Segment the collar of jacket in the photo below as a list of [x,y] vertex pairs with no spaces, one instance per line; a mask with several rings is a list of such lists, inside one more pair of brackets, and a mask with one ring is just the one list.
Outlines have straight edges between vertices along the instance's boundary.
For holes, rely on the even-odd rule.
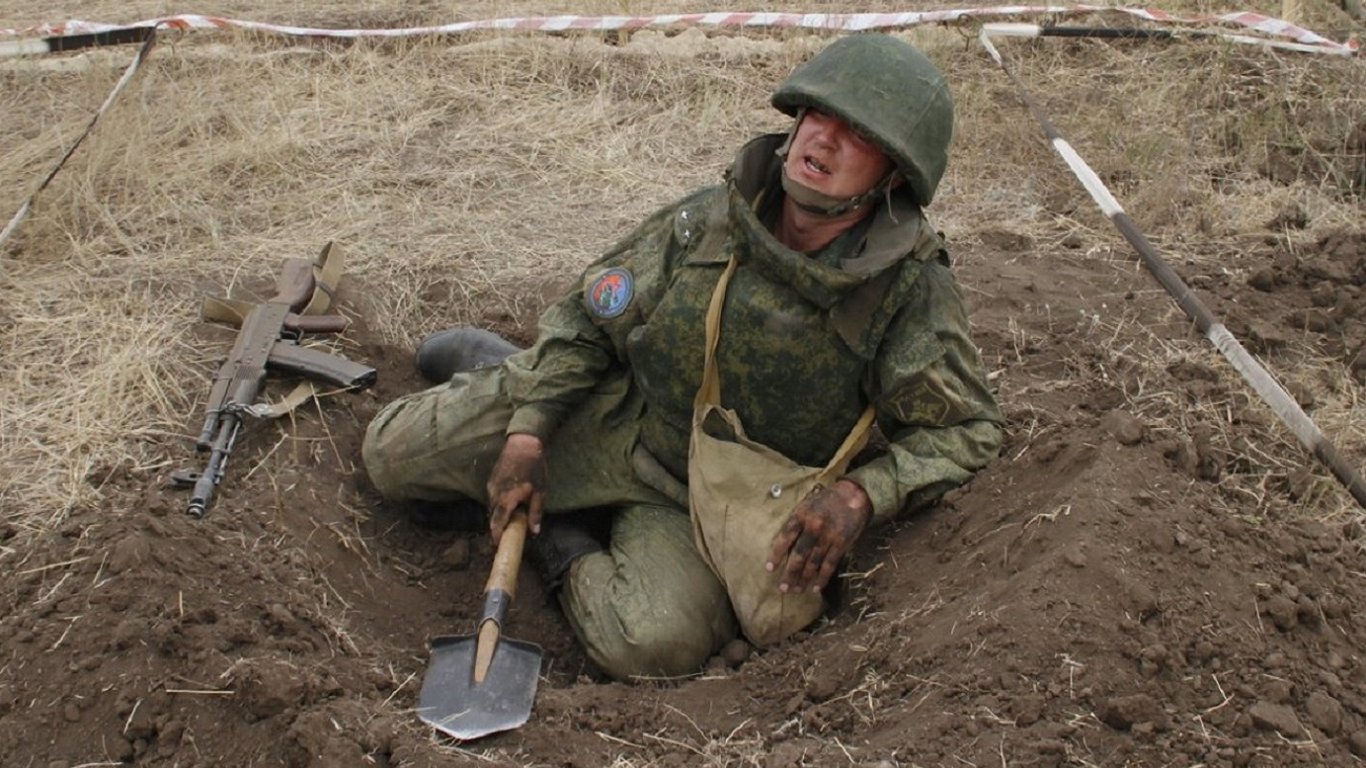
[[841,236],[820,252],[809,256],[792,250],[781,244],[759,220],[756,211],[767,197],[781,194],[781,158],[775,154],[786,138],[784,134],[765,134],[742,145],[725,177],[732,197],[731,208],[732,219],[752,243],[782,256],[795,256],[806,262],[832,262],[821,258],[830,249],[843,245],[846,252],[838,257],[839,268],[833,271],[860,278],[867,278],[882,272],[910,255],[927,258],[935,255],[920,253],[919,247],[928,229],[922,211],[909,193],[896,189],[878,203],[872,217],[850,231],[859,237],[855,243],[840,243],[846,236]]
[[880,203],[870,219],[864,220],[817,253],[806,255],[782,245],[761,221],[755,210],[762,208],[764,197],[781,194],[781,159],[774,154],[786,138],[783,134],[769,134],[753,139],[741,148],[727,176],[729,219],[738,262],[750,262],[773,279],[787,283],[807,300],[831,312],[832,323],[851,348],[867,356],[881,333],[869,327],[899,270],[893,268],[911,258],[919,262],[936,256],[938,247],[925,247],[937,240],[911,196],[894,191]]

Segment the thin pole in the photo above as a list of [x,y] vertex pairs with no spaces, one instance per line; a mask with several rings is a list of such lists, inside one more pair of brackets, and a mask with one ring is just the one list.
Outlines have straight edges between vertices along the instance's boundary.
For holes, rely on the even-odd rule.
[[1342,483],[1362,508],[1366,510],[1366,483],[1287,392],[1206,307],[1170,266],[1162,258],[1097,175],[1062,136],[1041,107],[1007,65],[989,38],[989,29],[984,26],[979,37],[980,42],[1016,87],[1028,110],[1039,123],[1050,142],[1107,217],[1137,251],[1143,264],[1211,342],[1224,356],[1305,447]]
[[37,187],[24,202],[0,233],[0,249],[30,212],[35,197],[46,188],[84,140],[93,130],[99,118],[104,114],[142,65],[156,40],[155,28],[143,27],[139,33],[146,35],[143,44],[116,84],[87,124],[84,130],[69,147]]

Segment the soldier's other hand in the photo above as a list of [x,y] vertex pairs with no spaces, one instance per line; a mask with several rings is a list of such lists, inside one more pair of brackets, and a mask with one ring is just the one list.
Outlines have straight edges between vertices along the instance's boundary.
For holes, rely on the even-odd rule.
[[839,480],[830,487],[811,495],[797,506],[774,540],[766,566],[769,571],[782,570],[779,588],[781,592],[821,591],[833,576],[841,560],[859,537],[871,517],[871,502],[862,487],[849,480]]
[[490,517],[490,530],[495,543],[499,542],[513,511],[520,507],[526,507],[529,530],[534,534],[539,533],[541,524],[543,497],[546,474],[543,443],[538,437],[528,434],[516,433],[508,435],[504,446],[487,482]]

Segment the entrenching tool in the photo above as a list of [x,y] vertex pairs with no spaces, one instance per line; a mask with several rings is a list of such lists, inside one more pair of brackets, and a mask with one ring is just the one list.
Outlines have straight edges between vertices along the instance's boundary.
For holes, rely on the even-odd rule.
[[468,740],[521,726],[528,720],[537,687],[542,651],[536,644],[501,637],[501,626],[514,595],[527,524],[526,513],[519,509],[513,515],[501,538],[484,592],[484,609],[474,635],[438,636],[431,641],[431,655],[418,702],[418,714],[424,722],[457,739]]

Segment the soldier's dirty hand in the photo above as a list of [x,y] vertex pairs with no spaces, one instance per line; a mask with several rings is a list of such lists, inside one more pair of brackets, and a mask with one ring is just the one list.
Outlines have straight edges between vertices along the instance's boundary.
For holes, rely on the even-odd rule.
[[871,503],[865,491],[857,483],[841,479],[830,487],[813,494],[799,504],[774,540],[766,567],[770,572],[781,569],[782,573],[779,588],[781,592],[821,591],[833,576],[841,560],[861,534],[871,516]]
[[540,532],[543,498],[546,473],[543,442],[534,435],[517,433],[508,435],[504,446],[487,482],[490,516],[490,530],[495,543],[500,540],[514,510],[525,506],[530,531],[535,534]]

